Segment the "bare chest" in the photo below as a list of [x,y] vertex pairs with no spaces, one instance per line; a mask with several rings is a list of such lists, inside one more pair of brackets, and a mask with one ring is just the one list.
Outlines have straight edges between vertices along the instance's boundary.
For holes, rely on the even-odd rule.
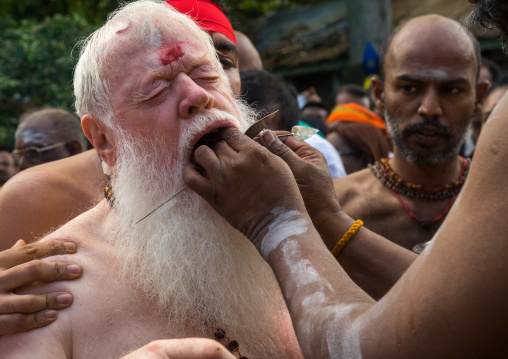
[[366,191],[360,194],[343,204],[343,209],[347,214],[356,219],[362,219],[366,227],[376,233],[408,249],[412,250],[415,245],[431,240],[439,228],[447,214],[452,202],[448,201],[414,200],[405,197],[393,195],[390,191],[384,188],[373,191]]
[[166,318],[158,314],[152,300],[129,281],[119,277],[115,257],[110,255],[108,250],[102,247],[102,251],[94,252],[94,257],[90,258],[88,254],[57,259],[77,263],[83,267],[83,277],[75,281],[55,283],[51,285],[53,290],[62,290],[71,292],[74,299],[73,304],[70,308],[60,313],[56,324],[60,326],[59,330],[70,335],[63,336],[63,346],[67,347],[73,358],[117,358],[154,340],[158,339],[178,337],[172,330],[171,325]]

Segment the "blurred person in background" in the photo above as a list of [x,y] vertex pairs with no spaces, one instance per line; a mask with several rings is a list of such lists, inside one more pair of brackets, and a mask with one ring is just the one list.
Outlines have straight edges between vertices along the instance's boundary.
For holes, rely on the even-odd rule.
[[473,114],[478,111],[488,83],[477,83],[480,66],[480,48],[469,33],[453,20],[435,15],[428,15],[412,19],[396,28],[387,38],[382,48],[380,65],[382,78],[372,80],[378,108],[385,113],[386,124],[394,145],[392,157],[378,162],[369,168],[355,173],[335,182],[336,192],[343,209],[350,216],[362,219],[369,229],[408,249],[419,252],[438,230],[466,181],[470,162],[459,155],[459,150],[470,125]]
[[332,112],[334,108],[338,105],[350,103],[355,103],[361,106],[370,110],[374,107],[371,98],[369,91],[367,91],[361,86],[356,84],[350,83],[352,84],[345,84],[341,86],[329,96],[329,98],[327,102],[329,111]]
[[338,105],[332,112],[328,118],[328,131],[326,136],[327,140],[331,142],[339,152],[343,161],[345,169],[348,174],[361,170],[381,159],[388,157],[391,150],[391,144],[387,132],[385,123],[381,118],[371,111],[355,103],[351,103],[343,105]]
[[508,89],[508,74],[506,74],[501,76],[498,80],[491,85],[486,93],[482,108],[481,115],[481,126],[479,130],[478,137],[480,134],[481,128],[485,123],[496,106]]
[[501,76],[502,75],[502,71],[500,67],[497,63],[492,60],[485,57],[482,57],[482,65],[480,71],[479,77],[479,81],[483,81],[487,80],[491,84],[495,83]]
[[301,120],[318,129],[321,131],[323,137],[325,136],[327,127],[326,122],[328,115],[328,111],[325,105],[321,102],[307,102],[301,110]]
[[17,172],[16,167],[15,160],[13,155],[8,147],[4,146],[0,146],[0,188]]
[[87,141],[82,131],[80,121],[75,115],[68,111],[60,109],[46,109],[23,115],[15,133],[16,140],[14,153],[17,159],[19,170],[22,171],[28,168],[44,163],[50,162],[72,156],[80,153],[87,149]]
[[[242,96],[245,101],[255,109],[258,114],[264,116],[278,110],[277,115],[267,124],[267,129],[276,130],[291,131],[291,128],[296,125],[311,127],[310,125],[300,121],[300,111],[297,100],[297,94],[296,89],[281,78],[266,71],[262,70],[249,70],[241,72]],[[346,175],[343,163],[336,149],[325,139],[318,135],[314,135],[305,141],[318,150],[325,156],[328,166],[333,178],[339,178]]]
[[[481,130],[482,122],[482,115],[479,110],[478,112],[474,114],[471,124],[471,127],[461,148],[461,155],[471,158],[474,152],[477,141]],[[481,83],[488,82],[489,86],[496,82],[501,75],[502,71],[498,64],[488,58],[482,57],[482,61],[480,71],[478,78],[478,82]],[[478,41],[476,38],[473,40]]]
[[369,164],[373,164],[381,159],[389,156],[391,149],[388,139],[384,136],[380,130],[370,125],[363,123],[357,123],[344,122],[340,123],[333,123],[328,129],[327,136],[327,140],[333,144],[338,151],[344,164],[347,175],[366,168]]
[[238,64],[240,71],[251,69],[257,69],[262,70],[263,66],[261,58],[257,50],[249,38],[243,33],[239,31],[235,30],[234,32],[236,37],[237,43],[238,52],[239,64]]

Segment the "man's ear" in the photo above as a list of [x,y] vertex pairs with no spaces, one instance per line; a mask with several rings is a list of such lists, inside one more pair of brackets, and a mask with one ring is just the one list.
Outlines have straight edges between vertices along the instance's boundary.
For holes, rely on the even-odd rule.
[[371,82],[372,80],[372,88],[374,95],[376,108],[378,109],[379,113],[384,113],[385,109],[384,102],[384,83],[380,78],[376,77],[372,77]]
[[95,118],[88,114],[87,114],[82,117],[81,122],[82,127],[85,134],[88,139],[97,151],[103,160],[105,162],[110,166],[114,166],[116,162],[116,149],[114,144],[111,140],[108,134],[109,132],[103,124]]
[[473,114],[474,115],[481,113],[484,98],[487,91],[489,87],[490,83],[487,79],[477,83],[476,88],[476,94],[475,105],[474,109]]

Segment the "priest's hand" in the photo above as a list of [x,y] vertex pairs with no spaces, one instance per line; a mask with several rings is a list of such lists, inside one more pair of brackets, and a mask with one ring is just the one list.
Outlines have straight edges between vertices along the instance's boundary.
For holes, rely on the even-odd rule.
[[336,196],[332,178],[325,158],[320,151],[303,141],[299,141],[291,136],[277,138],[269,130],[262,133],[260,140],[262,145],[285,161],[290,168],[295,178],[302,196],[304,200],[307,211],[319,231],[319,223],[325,218],[336,216],[341,211],[341,207]]
[[287,164],[280,158],[234,128],[228,128],[219,130],[219,136],[223,139],[215,144],[211,148],[204,146],[199,147],[195,152],[194,156],[197,163],[206,171],[206,175],[202,175],[194,166],[188,165],[184,170],[184,179],[189,187],[209,202],[216,211],[228,220],[230,224],[247,236],[262,253],[261,243],[268,233],[273,237],[275,229],[286,228],[289,232],[312,225],[293,174]]

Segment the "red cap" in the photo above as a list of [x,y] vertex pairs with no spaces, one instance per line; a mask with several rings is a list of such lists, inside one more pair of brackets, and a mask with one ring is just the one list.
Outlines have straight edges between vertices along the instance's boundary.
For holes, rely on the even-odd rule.
[[202,30],[207,31],[217,32],[221,33],[227,37],[233,42],[237,44],[235,35],[231,24],[218,5],[209,0],[168,0],[167,3],[183,14],[185,14],[192,18]]

